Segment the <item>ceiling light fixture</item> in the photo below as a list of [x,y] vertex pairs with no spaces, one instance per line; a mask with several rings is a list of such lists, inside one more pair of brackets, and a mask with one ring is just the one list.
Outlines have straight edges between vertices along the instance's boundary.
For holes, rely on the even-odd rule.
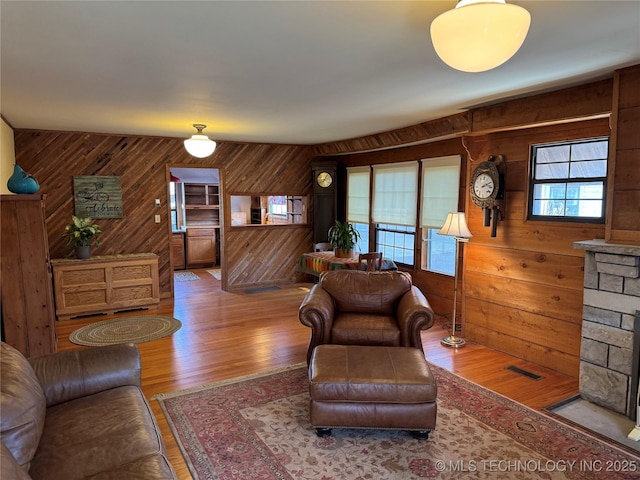
[[208,136],[204,135],[202,131],[207,126],[202,124],[193,124],[193,127],[197,129],[197,133],[192,136],[191,138],[184,140],[184,146],[188,153],[193,156],[199,158],[204,158],[210,156],[214,151],[216,147],[216,142],[209,139]]
[[492,69],[506,62],[519,50],[528,32],[531,19],[529,12],[520,6],[506,4],[505,0],[460,0],[455,8],[436,17],[431,24],[431,37],[436,53],[445,63],[455,69],[466,72],[480,72]]

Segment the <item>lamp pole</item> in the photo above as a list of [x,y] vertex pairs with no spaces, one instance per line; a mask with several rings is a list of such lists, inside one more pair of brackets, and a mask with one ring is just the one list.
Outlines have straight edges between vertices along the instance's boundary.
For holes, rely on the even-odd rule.
[[462,238],[456,236],[455,239],[456,244],[455,259],[454,289],[453,302],[453,314],[451,323],[452,327],[451,335],[442,339],[441,342],[443,345],[455,348],[459,348],[465,346],[465,339],[456,336],[456,323],[457,301],[458,277],[459,242],[468,242],[468,238]]
[[468,228],[464,212],[449,212],[444,224],[438,233],[440,235],[453,236],[456,243],[454,265],[454,284],[453,307],[453,315],[451,323],[452,330],[450,336],[442,338],[441,344],[455,348],[459,348],[465,346],[465,340],[456,336],[457,291],[458,287],[458,274],[459,246],[460,242],[468,242],[472,235]]

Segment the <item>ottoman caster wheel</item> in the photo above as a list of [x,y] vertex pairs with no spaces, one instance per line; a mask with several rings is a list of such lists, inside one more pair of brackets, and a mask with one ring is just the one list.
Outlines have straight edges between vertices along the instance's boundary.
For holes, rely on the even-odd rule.
[[330,437],[331,435],[331,428],[316,428],[316,433],[318,437],[323,438]]
[[430,430],[420,430],[418,431],[412,431],[410,432],[413,437],[419,440],[427,440],[429,436],[430,432]]

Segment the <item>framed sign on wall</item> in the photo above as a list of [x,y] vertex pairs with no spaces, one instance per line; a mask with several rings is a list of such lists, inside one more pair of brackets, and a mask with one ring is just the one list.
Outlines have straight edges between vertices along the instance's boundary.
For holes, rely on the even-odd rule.
[[123,214],[122,205],[122,197],[120,177],[114,176],[74,176],[73,181],[75,205],[75,215],[81,217],[104,218],[122,218]]

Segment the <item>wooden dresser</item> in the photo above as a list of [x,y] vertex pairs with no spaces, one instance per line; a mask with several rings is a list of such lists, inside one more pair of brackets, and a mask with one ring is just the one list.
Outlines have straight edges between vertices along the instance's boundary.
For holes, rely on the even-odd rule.
[[56,352],[55,319],[47,232],[45,222],[45,195],[32,194],[30,195],[2,195],[0,200],[1,208],[1,297],[4,340],[28,358]]
[[68,259],[53,259],[54,290],[56,305],[56,315],[59,320],[85,315],[103,313],[110,313],[153,306],[159,304],[158,256],[151,253],[104,256],[96,256],[86,260]]

